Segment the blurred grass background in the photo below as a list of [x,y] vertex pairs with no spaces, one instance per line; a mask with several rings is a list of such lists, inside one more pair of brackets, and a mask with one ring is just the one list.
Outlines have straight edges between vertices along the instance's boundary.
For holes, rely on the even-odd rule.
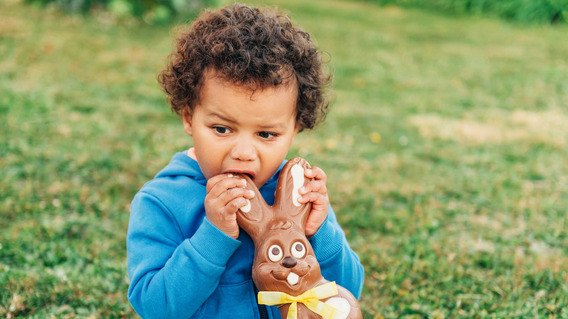
[[[366,1],[331,0],[299,1],[268,0],[247,2],[258,5],[276,5],[288,11],[296,22],[309,31],[330,58],[329,66],[335,74],[332,109],[326,121],[316,130],[299,134],[289,156],[300,155],[327,171],[331,200],[352,245],[361,258],[366,270],[365,286],[360,302],[366,318],[491,318],[526,317],[568,318],[568,58],[567,25],[518,24],[476,16],[455,17],[393,5],[380,6]],[[88,16],[66,15],[52,8],[29,7],[16,0],[0,2],[0,244],[0,317],[63,318],[109,318],[136,317],[126,298],[127,285],[125,240],[130,201],[137,190],[166,164],[174,153],[192,145],[177,117],[171,113],[155,79],[172,47],[172,25],[151,25],[130,19],[118,19],[103,12]]]
[[419,0],[366,0],[381,5],[387,5],[394,4],[401,7],[418,8],[449,13],[453,15],[478,15],[498,17],[511,21],[526,23],[543,23],[545,24],[564,23],[568,22],[568,0],[501,0],[497,1],[493,0],[429,0],[425,1]]

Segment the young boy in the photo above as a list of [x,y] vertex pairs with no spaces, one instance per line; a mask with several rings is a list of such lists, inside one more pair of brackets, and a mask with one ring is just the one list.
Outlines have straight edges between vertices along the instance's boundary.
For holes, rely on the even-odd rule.
[[[244,188],[246,182],[235,173],[249,175],[268,204],[272,204],[279,172],[296,134],[305,129],[311,129],[325,114],[327,107],[322,91],[330,78],[324,75],[319,54],[309,35],[292,24],[287,16],[237,4],[212,12],[205,12],[192,25],[189,31],[180,37],[170,65],[160,74],[160,81],[168,95],[171,108],[182,117],[185,132],[193,138],[193,148],[175,155],[169,164],[141,189],[132,202],[127,241],[130,284],[128,297],[135,310],[144,318],[280,318],[277,307],[258,306],[251,271],[254,254],[254,245],[250,237],[237,226],[236,211],[255,195]],[[336,282],[359,297],[363,283],[363,268],[356,254],[351,250],[330,206],[326,185],[326,175],[319,167],[305,172],[306,177],[315,179],[300,190],[302,203],[313,202],[306,231],[326,279]]]

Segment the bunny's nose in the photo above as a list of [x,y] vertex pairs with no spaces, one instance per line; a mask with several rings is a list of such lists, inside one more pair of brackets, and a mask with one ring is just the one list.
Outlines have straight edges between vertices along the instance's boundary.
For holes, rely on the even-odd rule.
[[293,257],[285,257],[282,261],[282,265],[287,268],[291,268],[295,266],[297,264],[297,260]]

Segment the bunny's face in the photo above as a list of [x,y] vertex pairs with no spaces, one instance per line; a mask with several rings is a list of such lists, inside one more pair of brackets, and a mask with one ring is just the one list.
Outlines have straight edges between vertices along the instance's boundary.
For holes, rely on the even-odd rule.
[[296,229],[292,223],[288,222],[276,222],[266,234],[266,240],[258,245],[255,257],[253,277],[255,282],[262,282],[261,290],[280,291],[295,295],[300,293],[313,285],[313,279],[320,278],[321,274],[319,265],[315,257],[311,246],[303,233]]
[[[316,259],[312,248],[305,234],[305,226],[311,207],[311,203],[301,204],[296,200],[299,196],[298,189],[302,187],[306,181],[304,171],[311,166],[303,159],[294,157],[282,169],[279,178],[273,207],[266,204],[256,186],[251,182],[247,183],[247,187],[255,192],[255,197],[250,200],[250,204],[240,209],[237,215],[237,221],[242,229],[250,235],[255,244],[255,256],[252,273],[253,279],[258,288],[262,290],[286,292],[295,295],[310,288],[322,279],[319,265]],[[242,177],[250,181],[246,175]]]
[[[255,255],[253,263],[252,276],[255,284],[261,292],[281,292],[293,296],[298,296],[310,290],[330,282],[322,277],[320,267],[313,250],[305,234],[305,227],[311,208],[310,203],[300,204],[297,199],[299,196],[298,189],[302,187],[306,181],[304,171],[310,167],[304,159],[298,158],[293,158],[284,165],[279,177],[273,206],[269,206],[264,200],[258,189],[246,175],[242,177],[248,180],[247,187],[255,192],[255,196],[248,205],[239,209],[237,213],[237,221],[240,227],[250,235],[255,245]],[[358,319],[362,318],[361,312],[355,297],[344,288],[337,284],[338,294],[334,297],[322,299],[325,304],[338,311],[334,318],[347,318]],[[316,310],[306,307],[304,303],[297,306],[298,318],[322,318],[315,311],[323,310],[323,303],[319,303]],[[279,307],[282,318],[288,317],[291,306],[286,302]]]

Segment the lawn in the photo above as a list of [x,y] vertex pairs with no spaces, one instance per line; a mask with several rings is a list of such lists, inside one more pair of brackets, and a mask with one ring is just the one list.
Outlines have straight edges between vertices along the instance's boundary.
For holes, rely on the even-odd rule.
[[[330,95],[333,102],[327,121],[313,131],[300,133],[289,155],[299,155],[327,171],[332,203],[352,245],[366,268],[365,286],[360,301],[365,318],[443,318],[568,317],[568,40],[568,26],[526,25],[479,17],[452,17],[391,6],[380,7],[364,1],[332,0],[249,1],[281,6],[316,39],[335,75]],[[0,317],[65,318],[98,318],[137,317],[126,299],[127,283],[125,241],[130,201],[137,190],[168,162],[173,153],[191,146],[178,118],[170,112],[156,79],[173,44],[171,26],[148,26],[128,20],[119,21],[100,13],[86,19],[23,5],[16,0],[0,1],[0,275]]]

